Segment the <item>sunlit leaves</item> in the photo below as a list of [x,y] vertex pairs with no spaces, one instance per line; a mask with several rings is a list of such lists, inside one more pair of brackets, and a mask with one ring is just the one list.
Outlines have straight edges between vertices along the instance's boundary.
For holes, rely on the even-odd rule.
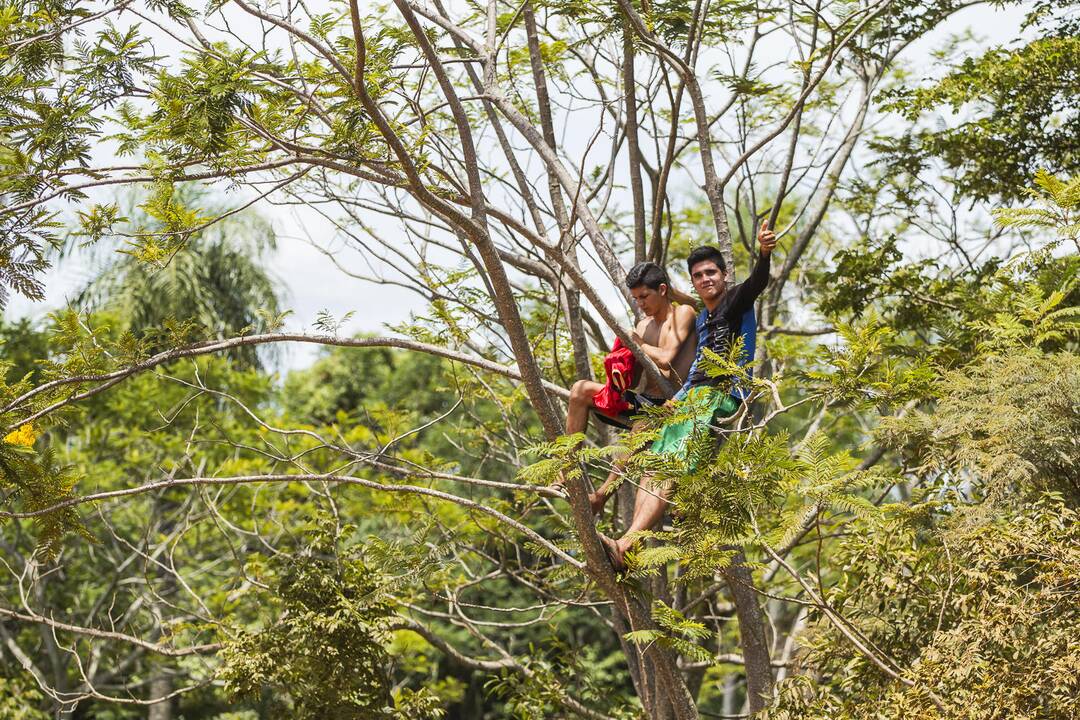
[[789,681],[769,718],[795,720],[827,717],[848,720],[899,720],[940,715],[924,691],[931,688],[945,703],[947,713],[980,718],[1038,716],[1069,718],[1080,710],[1076,674],[1070,670],[1079,660],[1072,638],[1080,605],[1076,601],[1078,530],[1076,511],[1052,495],[1044,495],[1025,507],[1009,509],[995,519],[980,517],[980,507],[958,509],[955,521],[942,520],[942,526],[926,529],[926,517],[915,523],[904,517],[881,526],[854,526],[856,532],[841,543],[835,562],[845,569],[827,595],[832,606],[857,623],[868,640],[909,669],[910,687],[892,681],[848,648],[836,632],[823,622],[804,638],[804,661],[829,680],[824,682]]
[[618,447],[586,447],[582,445],[585,438],[582,433],[565,435],[550,443],[539,443],[529,449],[531,453],[542,458],[535,463],[522,467],[518,474],[519,479],[532,484],[548,485],[562,482],[566,479],[582,477],[585,464],[607,458],[619,452]]
[[78,210],[79,228],[78,234],[86,238],[86,242],[91,243],[96,242],[112,232],[113,224],[127,220],[120,216],[119,206],[111,204],[94,204],[86,210]]
[[680,612],[661,601],[655,601],[652,607],[652,616],[659,630],[637,630],[626,633],[624,637],[629,641],[639,645],[649,645],[654,643],[675,651],[691,660],[700,662],[709,660],[712,656],[710,652],[696,642],[708,637],[712,634],[702,623],[686,619]]
[[837,330],[844,342],[833,348],[824,345],[820,352],[824,370],[808,370],[805,374],[808,385],[833,401],[855,407],[895,405],[909,400],[929,397],[935,372],[925,360],[902,360],[891,356],[889,343],[895,332],[872,319],[860,325],[840,325]]
[[999,353],[1061,344],[1080,337],[1080,308],[1063,304],[1065,300],[1077,289],[1078,281],[1075,275],[1066,286],[1047,293],[1035,282],[1025,283],[1015,290],[998,291],[997,296],[1002,299],[1004,307],[989,320],[972,322],[972,327],[982,335],[983,339],[979,344],[981,350],[991,353]]
[[251,67],[260,57],[243,49],[222,54],[192,55],[185,58],[183,72],[176,74],[163,71],[158,74],[153,94],[154,109],[147,118],[146,137],[158,142],[175,144],[178,150],[186,155],[204,159],[220,155],[240,140],[238,116],[251,108],[260,87],[251,76]]
[[431,717],[436,707],[417,696],[406,697],[408,707],[394,709],[387,644],[396,607],[386,575],[377,568],[370,567],[356,549],[339,548],[335,529],[324,524],[306,537],[305,547],[293,556],[279,556],[268,564],[264,579],[269,583],[263,599],[275,623],[261,630],[242,631],[228,642],[223,652],[225,662],[220,675],[231,695],[257,697],[269,686],[277,691],[276,705],[281,711],[299,719],[388,717],[403,718]]
[[1017,49],[994,49],[977,58],[968,58],[939,82],[922,88],[895,91],[889,105],[913,120],[946,104],[954,112],[963,111],[955,125],[919,131],[915,137],[919,151],[941,158],[956,174],[956,187],[968,196],[984,199],[998,194],[1014,198],[1039,166],[1070,175],[1077,173],[1077,132],[1080,120],[1074,100],[1080,88],[1080,39],[1068,35],[1043,37]]
[[[1034,349],[1016,349],[1004,355],[990,355],[965,367],[943,375],[937,393],[939,399],[933,411],[917,412],[905,418],[885,420],[878,433],[882,440],[902,448],[923,472],[946,472],[974,490],[1001,498],[1035,487],[1057,489],[1076,499],[1079,495],[1074,471],[1080,456],[1076,438],[1080,436],[1080,360],[1075,353],[1043,354]],[[974,474],[958,476],[964,470]]]
[[[93,144],[103,131],[105,110],[134,89],[134,75],[148,70],[153,60],[137,26],[120,27],[107,20],[88,40],[77,36],[67,50],[61,28],[91,11],[76,6],[21,2],[4,5],[0,12],[4,41],[0,54],[0,105],[6,110],[0,128],[0,192],[7,202],[0,216],[0,305],[4,304],[9,289],[33,299],[41,299],[42,291],[38,275],[49,266],[44,254],[60,242],[54,210],[29,203],[36,197],[69,185],[73,171],[89,167]],[[70,192],[72,198],[83,197],[78,191]],[[54,78],[49,73],[63,66]]]
[[1080,174],[1068,180],[1060,179],[1043,168],[1036,173],[1034,180],[1035,186],[1028,190],[1028,195],[1040,206],[1022,208],[1003,208],[993,211],[998,224],[1003,227],[1038,228],[1053,230],[1060,238],[1070,240],[1076,243],[1080,237]]
[[74,488],[80,477],[74,468],[59,464],[54,449],[45,445],[40,451],[34,448],[34,430],[25,425],[0,441],[0,489],[4,494],[5,504],[14,502],[23,512],[38,513],[30,518],[34,526],[37,549],[45,558],[54,558],[66,536],[73,533],[81,535],[83,539],[93,541],[93,537],[85,530],[72,506],[54,508],[75,497]]

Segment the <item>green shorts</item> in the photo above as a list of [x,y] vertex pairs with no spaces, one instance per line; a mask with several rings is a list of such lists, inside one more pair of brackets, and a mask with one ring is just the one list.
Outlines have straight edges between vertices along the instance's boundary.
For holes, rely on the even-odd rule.
[[686,448],[689,438],[697,432],[706,432],[717,417],[728,417],[735,413],[739,406],[739,401],[728,393],[706,386],[699,386],[690,389],[685,401],[693,407],[693,416],[686,420],[663,427],[660,437],[651,445],[651,452],[659,454],[673,454],[685,459]]

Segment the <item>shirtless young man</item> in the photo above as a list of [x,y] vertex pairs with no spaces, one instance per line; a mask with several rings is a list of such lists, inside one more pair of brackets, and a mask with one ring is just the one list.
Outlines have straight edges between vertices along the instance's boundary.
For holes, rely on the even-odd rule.
[[[626,284],[644,317],[635,327],[631,337],[653,361],[664,376],[673,385],[681,385],[688,376],[695,354],[697,336],[694,329],[696,310],[689,304],[674,305],[672,301],[673,290],[665,270],[654,263],[644,262],[634,266],[627,275]],[[605,385],[587,380],[579,380],[572,386],[566,424],[566,435],[585,432],[589,412],[594,406],[594,397]],[[662,405],[669,396],[651,378],[640,393],[629,390],[623,393],[623,397],[630,405],[629,414],[635,413],[644,405]],[[594,514],[601,510],[620,472],[614,469],[598,491],[590,493],[589,500]],[[560,489],[563,483],[561,479],[552,485],[552,489]]]
[[[644,317],[635,327],[632,337],[673,385],[681,385],[687,377],[695,356],[696,336],[694,331],[695,309],[687,304],[673,305],[671,286],[666,272],[657,264],[645,262],[634,266],[627,275],[626,284]],[[566,423],[566,435],[584,432],[587,426],[589,410],[594,407],[593,398],[605,385],[587,380],[579,380],[572,386]],[[669,397],[650,379],[641,393],[626,393],[628,400],[635,409],[638,402],[661,405]]]

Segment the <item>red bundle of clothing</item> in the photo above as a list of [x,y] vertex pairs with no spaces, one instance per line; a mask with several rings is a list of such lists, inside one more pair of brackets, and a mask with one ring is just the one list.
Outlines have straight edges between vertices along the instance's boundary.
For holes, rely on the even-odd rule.
[[607,379],[604,388],[594,395],[593,403],[596,409],[603,414],[614,418],[627,410],[630,406],[623,397],[623,393],[632,382],[635,365],[635,359],[631,351],[623,345],[620,339],[616,338],[612,349],[605,358],[604,365]]

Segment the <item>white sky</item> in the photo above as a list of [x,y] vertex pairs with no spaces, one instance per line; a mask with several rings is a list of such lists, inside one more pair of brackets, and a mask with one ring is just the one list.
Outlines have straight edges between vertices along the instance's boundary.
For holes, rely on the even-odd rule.
[[[262,204],[260,213],[272,222],[279,237],[278,246],[269,263],[270,272],[282,282],[283,307],[294,311],[288,322],[289,329],[309,331],[317,313],[324,308],[337,318],[355,310],[354,318],[340,331],[345,334],[363,331],[386,333],[386,326],[406,320],[410,312],[423,310],[424,304],[416,295],[395,286],[377,286],[348,277],[339,271],[330,260],[302,239],[307,236],[331,246],[335,232],[330,224],[313,211],[302,211]],[[1001,9],[983,5],[962,10],[948,23],[910,47],[904,55],[907,64],[915,69],[912,77],[920,79],[940,75],[931,52],[951,36],[968,28],[985,41],[975,46],[979,52],[1014,39],[1024,15],[1023,9],[1014,7]],[[9,318],[30,317],[41,318],[48,312],[64,305],[93,275],[94,269],[86,255],[77,255],[60,263],[45,275],[47,298],[37,304],[17,295],[11,298],[4,315]],[[281,371],[309,365],[319,351],[315,346],[292,345],[282,350]],[[366,272],[359,255],[352,251],[335,256],[342,264]],[[107,156],[95,159],[106,166],[111,159]],[[251,31],[258,33],[258,26],[252,22]],[[242,32],[242,26],[233,25],[233,29]]]

